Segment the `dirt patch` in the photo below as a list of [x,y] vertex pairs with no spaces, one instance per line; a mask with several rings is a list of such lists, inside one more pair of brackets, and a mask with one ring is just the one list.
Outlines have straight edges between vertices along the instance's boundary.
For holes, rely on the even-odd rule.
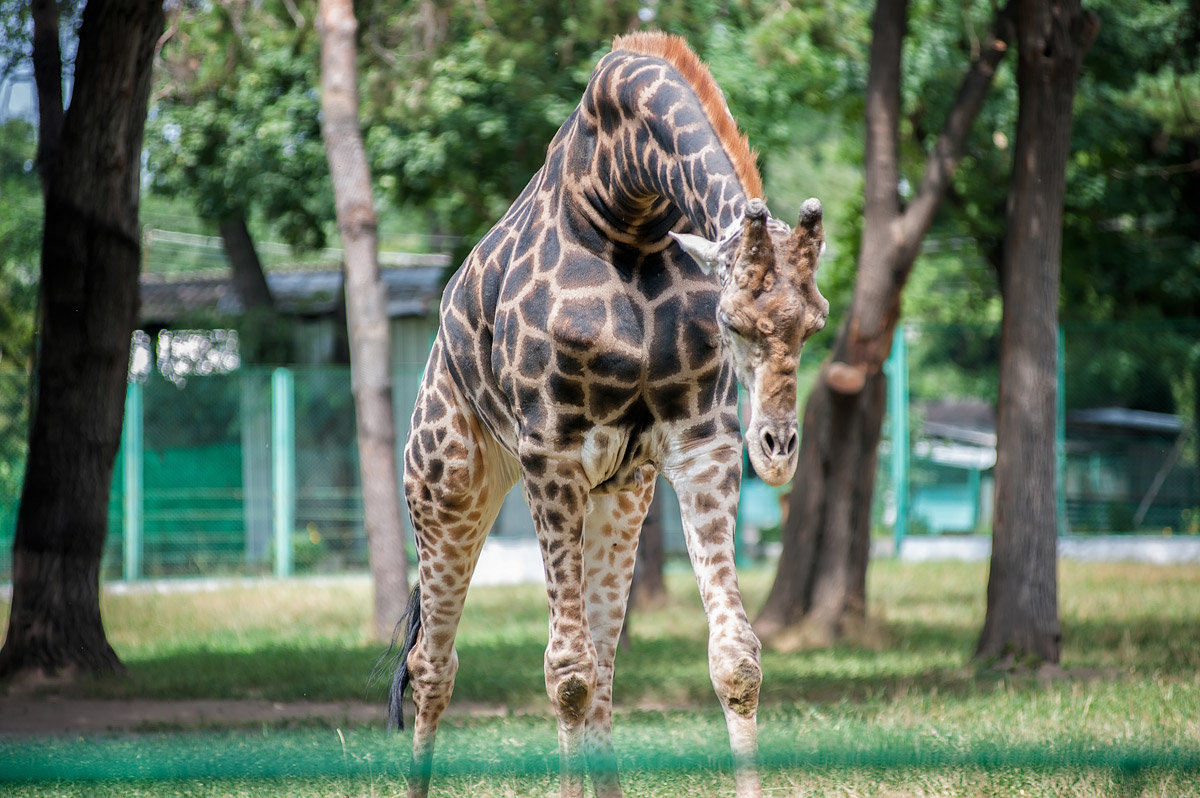
[[0,738],[39,736],[64,736],[178,730],[194,730],[268,725],[278,727],[314,725],[336,727],[370,725],[383,729],[386,721],[386,709],[382,704],[358,702],[275,702],[264,700],[115,700],[36,696],[0,696]]
[[[149,699],[99,699],[37,694],[0,694],[0,739],[51,736],[82,736],[115,733],[143,733],[167,731],[195,731],[269,726],[275,728],[308,727],[343,728],[367,726],[382,730],[386,728],[387,711],[383,702],[332,701],[328,702],[277,702],[268,700],[236,699],[153,700]],[[511,709],[500,705],[456,701],[446,712],[446,716],[496,717],[510,714]]]

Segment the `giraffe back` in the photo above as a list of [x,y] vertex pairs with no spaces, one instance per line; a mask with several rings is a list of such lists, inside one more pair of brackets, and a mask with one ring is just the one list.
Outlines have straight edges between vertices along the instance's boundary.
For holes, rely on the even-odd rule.
[[737,435],[736,376],[721,356],[716,311],[720,287],[670,240],[668,232],[720,232],[742,212],[748,192],[762,193],[751,149],[729,115],[719,89],[699,59],[678,38],[642,34],[617,39],[614,51],[600,61],[578,108],[568,117],[549,147],[546,163],[503,217],[481,241],[447,287],[442,307],[442,333],[448,364],[461,390],[491,433],[515,456],[523,438],[534,437],[543,448],[569,452],[588,447],[597,484],[635,474],[638,464],[656,460],[656,442],[649,432],[658,424],[694,420],[681,432],[700,441],[719,432]]

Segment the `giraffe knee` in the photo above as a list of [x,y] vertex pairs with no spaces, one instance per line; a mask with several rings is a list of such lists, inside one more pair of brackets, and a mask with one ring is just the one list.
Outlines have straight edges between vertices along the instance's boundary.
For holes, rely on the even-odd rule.
[[750,716],[756,713],[762,679],[762,673],[758,657],[747,652],[733,660],[731,667],[714,668],[713,675],[714,686],[722,702],[739,715]]
[[412,686],[414,703],[417,704],[418,711],[425,709],[447,704],[454,686],[458,665],[457,653],[452,649],[449,656],[431,656],[418,645],[408,655],[408,664]]
[[557,715],[564,721],[573,724],[583,721],[591,709],[596,692],[597,678],[597,670],[594,663],[586,661],[567,663],[557,667],[547,666],[547,687]]
[[560,682],[556,690],[557,709],[560,716],[573,723],[583,720],[589,711],[594,695],[594,685],[588,683],[582,676],[572,674]]

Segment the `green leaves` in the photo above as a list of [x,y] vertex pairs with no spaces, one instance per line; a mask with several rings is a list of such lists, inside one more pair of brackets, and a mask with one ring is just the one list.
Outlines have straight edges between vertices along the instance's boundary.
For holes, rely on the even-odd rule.
[[309,22],[300,27],[275,4],[266,3],[251,10],[219,7],[221,14],[187,6],[181,9],[176,34],[165,42],[159,67],[155,102],[147,127],[148,171],[154,191],[194,198],[198,214],[213,223],[243,212],[254,212],[294,246],[309,248],[323,247],[334,212],[320,128],[320,103],[316,86],[317,40]]
[[32,363],[34,324],[41,245],[42,196],[35,164],[36,152],[35,134],[31,126],[23,121],[13,120],[0,124],[0,370],[26,373]]

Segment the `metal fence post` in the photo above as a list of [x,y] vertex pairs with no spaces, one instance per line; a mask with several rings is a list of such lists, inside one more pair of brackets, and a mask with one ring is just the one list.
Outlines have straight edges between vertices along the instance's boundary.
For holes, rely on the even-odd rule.
[[129,381],[127,387],[122,435],[123,476],[123,578],[127,581],[133,581],[142,577],[143,539],[143,449],[144,441],[143,418],[143,385],[138,381]]
[[281,367],[274,370],[272,377],[272,441],[273,524],[275,557],[274,572],[276,577],[285,578],[292,574],[292,534],[295,523],[294,394],[294,377],[290,369]]
[[898,324],[895,330],[892,348],[885,366],[888,381],[887,402],[892,452],[890,473],[895,504],[896,518],[893,526],[895,555],[899,556],[903,541],[907,533],[908,517],[909,441],[909,408],[907,348],[904,324]]

